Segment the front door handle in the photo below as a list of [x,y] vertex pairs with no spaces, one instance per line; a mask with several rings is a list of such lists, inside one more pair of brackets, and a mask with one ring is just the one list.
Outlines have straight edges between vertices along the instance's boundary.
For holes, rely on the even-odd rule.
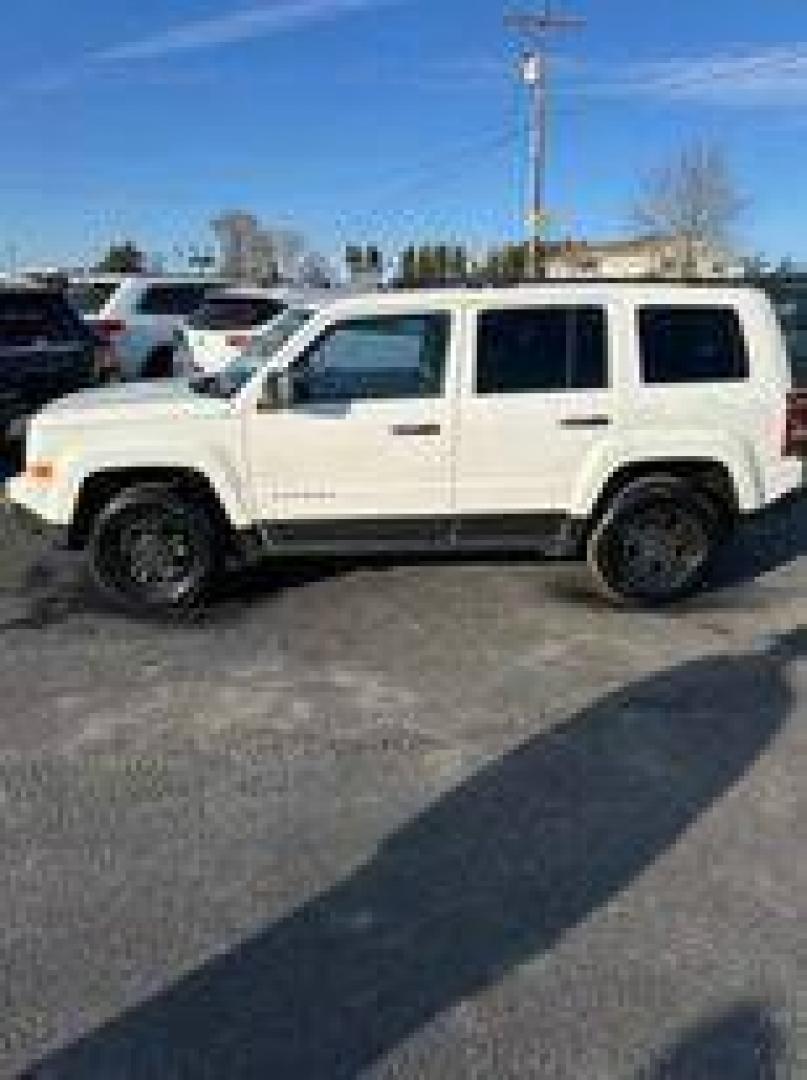
[[421,424],[403,424],[393,425],[390,429],[390,433],[395,436],[438,436],[441,432],[441,425],[436,423],[425,423]]
[[611,417],[604,415],[569,417],[560,420],[560,425],[569,428],[599,428],[609,426],[612,422]]

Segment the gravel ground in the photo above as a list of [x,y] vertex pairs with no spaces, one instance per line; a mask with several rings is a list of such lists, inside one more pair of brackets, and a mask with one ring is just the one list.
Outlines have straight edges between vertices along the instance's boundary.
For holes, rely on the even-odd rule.
[[503,559],[318,566],[241,578],[194,626],[172,627],[133,622],[95,609],[75,561],[21,539],[0,509],[0,911],[0,1075],[48,1078],[249,1078],[272,1080],[515,1078],[737,1080],[798,1075],[798,953],[803,953],[804,833],[797,802],[804,778],[807,701],[807,511],[756,525],[728,555],[716,589],[666,614],[617,613],[591,598],[579,568]]

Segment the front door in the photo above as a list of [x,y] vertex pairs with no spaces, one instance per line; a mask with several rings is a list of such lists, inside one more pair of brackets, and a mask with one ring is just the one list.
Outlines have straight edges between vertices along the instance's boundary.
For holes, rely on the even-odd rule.
[[400,313],[351,318],[328,327],[290,368],[291,403],[280,411],[256,412],[248,419],[247,447],[259,515],[265,524],[279,526],[281,535],[306,547],[306,537],[316,539],[318,526],[326,541],[340,535],[349,547],[351,526],[365,538],[361,546],[385,546],[392,541],[382,534],[385,529],[433,527],[434,519],[450,513],[452,410],[450,406],[452,315],[447,312]]

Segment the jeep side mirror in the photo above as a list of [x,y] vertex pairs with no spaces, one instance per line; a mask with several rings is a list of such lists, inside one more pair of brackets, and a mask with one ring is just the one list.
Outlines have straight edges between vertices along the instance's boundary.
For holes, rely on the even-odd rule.
[[291,402],[291,392],[290,381],[287,371],[270,373],[266,378],[261,396],[258,402],[258,412],[277,412],[288,408]]

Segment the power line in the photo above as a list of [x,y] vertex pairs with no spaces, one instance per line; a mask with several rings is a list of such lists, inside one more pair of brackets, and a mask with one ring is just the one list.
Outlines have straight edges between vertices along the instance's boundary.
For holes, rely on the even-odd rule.
[[469,160],[476,160],[483,151],[490,153],[513,146],[520,134],[516,125],[493,135],[444,150],[441,154],[430,162],[425,162],[407,176],[399,176],[389,185],[379,185],[377,200],[355,212],[342,215],[338,222],[339,229],[343,229],[353,223],[367,224],[385,216],[401,212],[395,208],[394,202],[403,196],[441,188],[446,180],[458,172],[464,172]]

